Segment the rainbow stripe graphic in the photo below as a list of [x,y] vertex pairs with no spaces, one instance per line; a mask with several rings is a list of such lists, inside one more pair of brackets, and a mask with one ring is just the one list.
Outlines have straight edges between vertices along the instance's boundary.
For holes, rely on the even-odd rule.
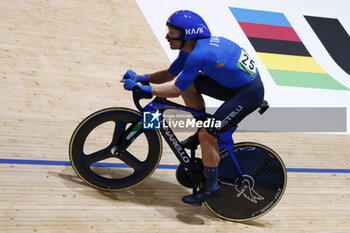
[[321,68],[310,54],[293,28],[283,13],[255,10],[229,7],[232,13],[236,19],[264,64],[277,85],[284,86],[315,88],[339,90],[350,90],[328,74]]

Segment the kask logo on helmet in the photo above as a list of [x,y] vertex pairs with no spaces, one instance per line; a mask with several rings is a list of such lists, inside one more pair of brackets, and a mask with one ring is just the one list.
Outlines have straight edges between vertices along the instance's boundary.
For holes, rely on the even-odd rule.
[[194,28],[190,29],[186,29],[185,31],[186,35],[188,35],[199,34],[204,33],[204,28],[202,27],[200,27],[196,29]]

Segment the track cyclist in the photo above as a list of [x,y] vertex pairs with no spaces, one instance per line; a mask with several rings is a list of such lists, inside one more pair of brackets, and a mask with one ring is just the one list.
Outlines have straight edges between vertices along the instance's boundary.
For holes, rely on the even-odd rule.
[[[203,187],[196,193],[182,198],[183,202],[194,205],[199,205],[209,199],[220,197],[220,187],[217,181],[220,158],[217,140],[221,134],[232,128],[236,128],[238,123],[248,115],[261,106],[264,98],[264,88],[256,64],[249,56],[245,50],[229,39],[212,35],[205,21],[197,13],[187,10],[178,10],[168,18],[166,24],[168,31],[166,38],[172,50],[180,50],[178,57],[167,69],[150,74],[138,75],[130,69],[126,72],[122,80],[125,89],[130,90],[137,85],[144,91],[159,97],[168,98],[181,96],[187,106],[199,110],[205,110],[205,104],[201,93],[224,102],[213,115],[214,120],[220,120],[222,124],[219,128],[212,127],[202,128],[194,135],[182,142],[183,145],[192,140],[199,140],[202,153],[202,162],[204,167],[205,179]],[[137,83],[146,81],[157,84],[171,81],[176,78],[174,85],[156,86],[145,86]]]

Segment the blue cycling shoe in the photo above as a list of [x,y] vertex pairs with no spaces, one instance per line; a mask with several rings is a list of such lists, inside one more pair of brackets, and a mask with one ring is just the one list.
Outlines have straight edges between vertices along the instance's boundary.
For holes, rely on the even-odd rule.
[[193,205],[198,206],[202,204],[204,202],[210,199],[216,198],[220,196],[220,188],[214,191],[208,191],[204,189],[199,190],[197,193],[190,195],[185,196],[181,199],[184,203]]

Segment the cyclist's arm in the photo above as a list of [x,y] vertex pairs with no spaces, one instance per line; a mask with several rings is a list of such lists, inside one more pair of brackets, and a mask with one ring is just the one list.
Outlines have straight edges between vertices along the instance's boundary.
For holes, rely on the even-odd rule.
[[152,74],[148,74],[150,84],[151,83],[163,83],[168,82],[172,80],[177,76],[178,76],[183,69],[187,58],[189,54],[190,53],[185,52],[181,50],[177,58],[171,65],[169,68],[170,69],[160,71]]
[[191,85],[197,76],[199,71],[200,71],[201,61],[201,57],[197,56],[192,56],[191,58],[186,61],[186,64],[183,71],[178,77],[174,85],[158,86],[153,86],[152,89],[152,94],[156,95],[157,96],[165,98],[174,97],[178,97],[182,92],[183,91],[187,89],[189,85]]
[[174,79],[176,77],[167,70],[163,70],[150,74],[148,74],[149,80],[150,83],[154,83],[158,84],[168,82]]
[[178,97],[181,93],[183,91],[174,85],[167,85],[165,86],[152,86],[152,94],[157,96],[160,97],[165,98]]

